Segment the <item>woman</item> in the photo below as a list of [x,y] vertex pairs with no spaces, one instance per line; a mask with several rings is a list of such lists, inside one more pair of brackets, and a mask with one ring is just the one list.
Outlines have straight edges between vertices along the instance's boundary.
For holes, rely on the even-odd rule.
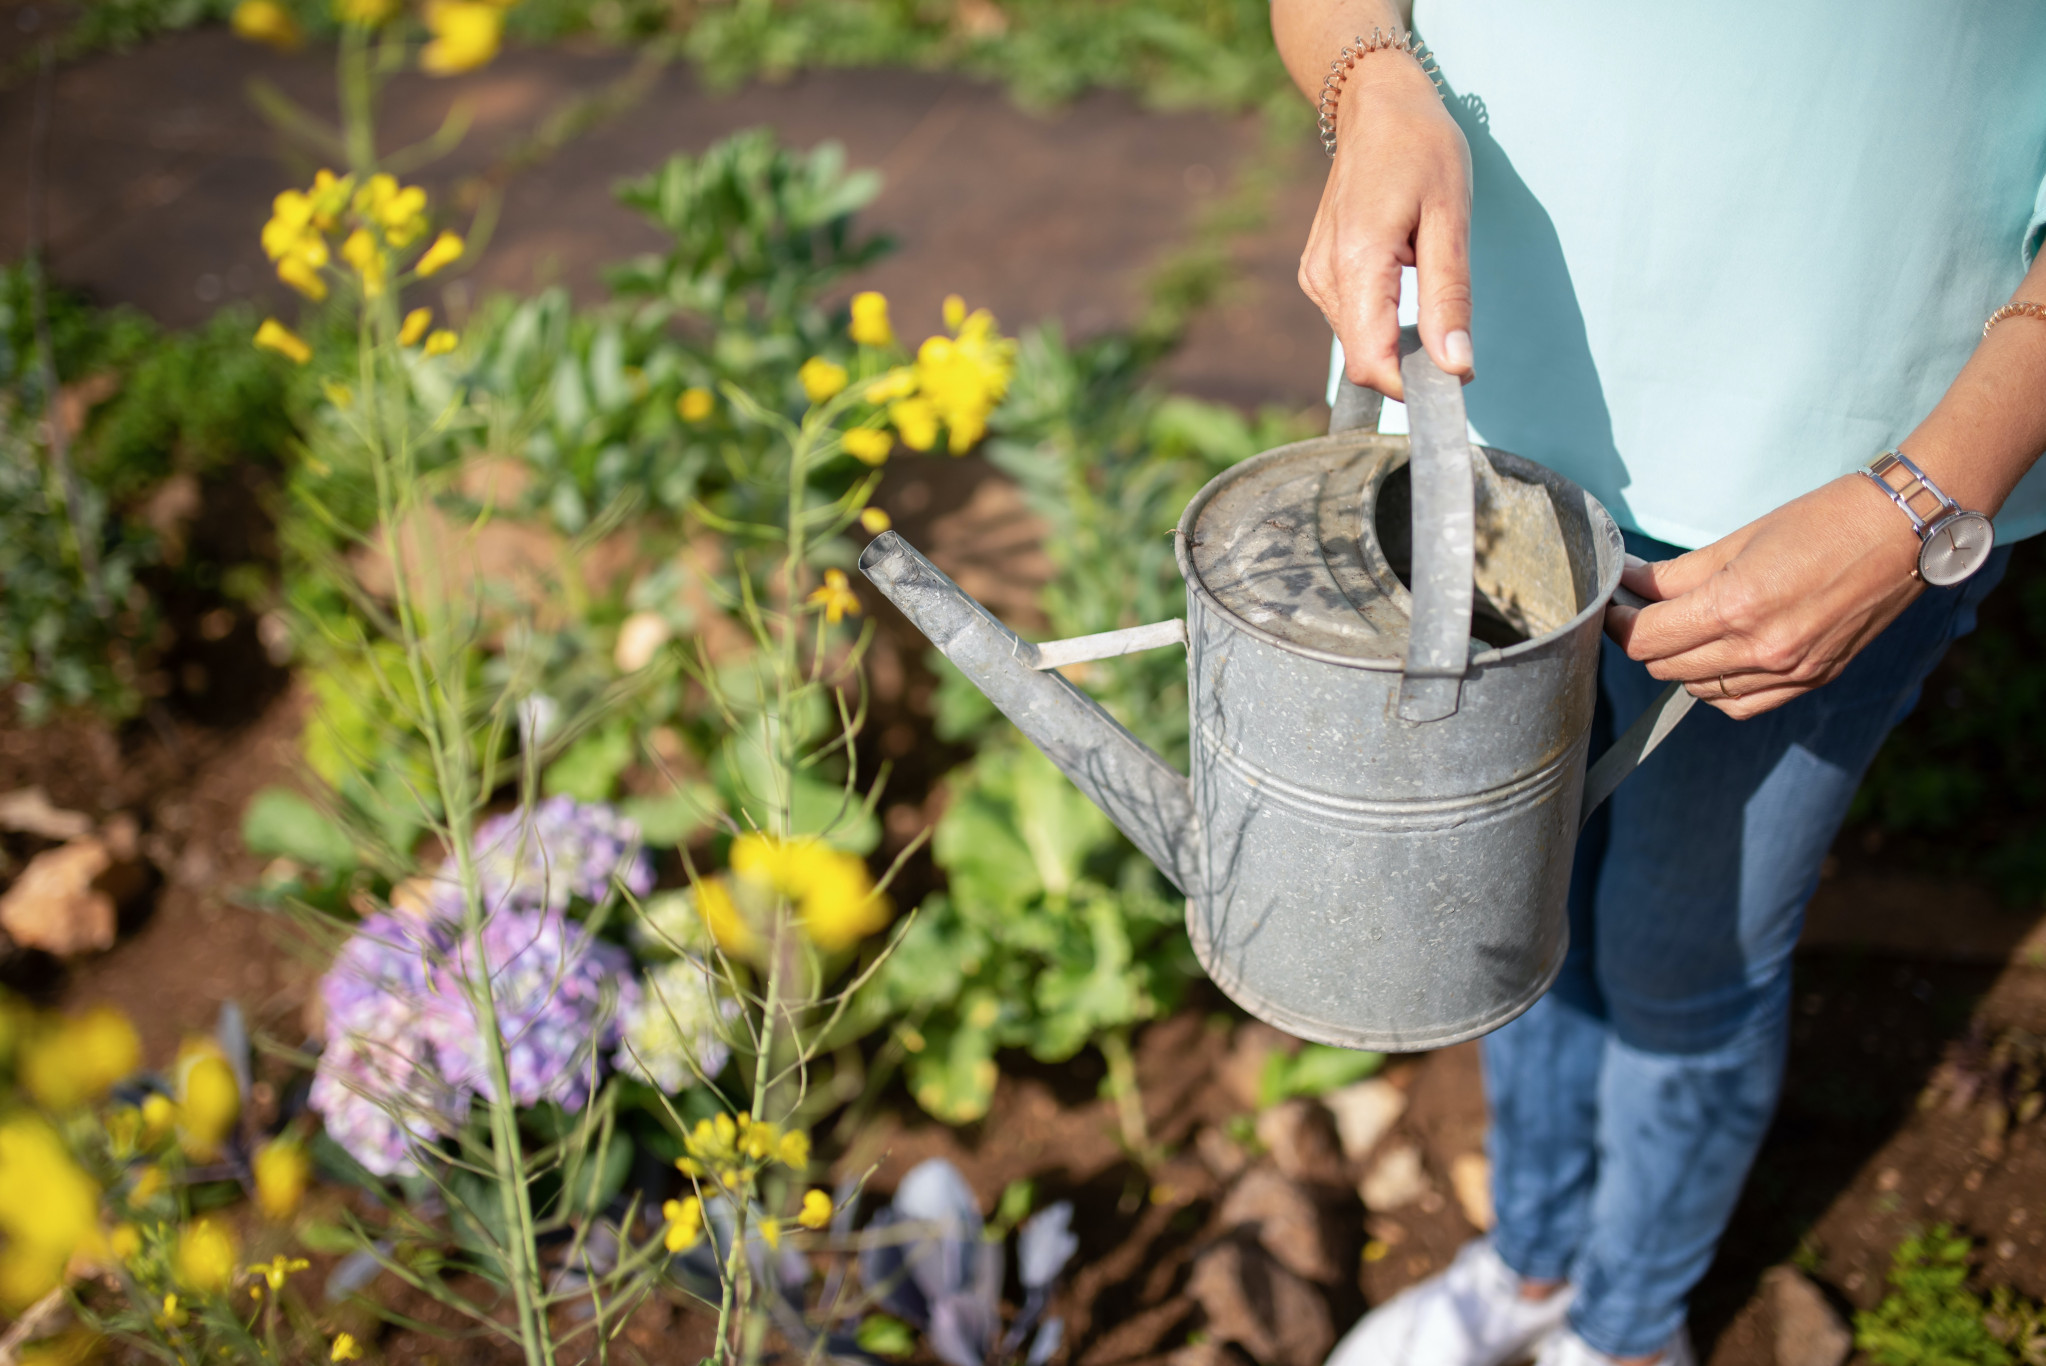
[[1690,1362],[1685,1300],[1710,1261],[1775,1107],[1787,1039],[1791,952],[1822,861],[1865,766],[2002,571],[2008,544],[2046,526],[2046,272],[2046,7],[2026,0],[1627,4],[1614,0],[1422,0],[1413,18],[1440,62],[1439,92],[1389,0],[1272,0],[1273,31],[1296,83],[1322,105],[1334,162],[1301,264],[1301,282],[1336,331],[1349,378],[1399,397],[1396,312],[1402,266],[1417,268],[1419,333],[1435,363],[1464,377],[1471,424],[1487,443],[1545,462],[1598,495],[1628,534],[1628,585],[1653,605],[1609,614],[1599,725],[1630,719],[1671,679],[1705,701],[1583,835],[1571,892],[1571,957],[1551,994],[1484,1044],[1498,1228],[1440,1274],[1373,1312],[1336,1350],[1340,1366],[1495,1366],[1536,1352],[1541,1366]]

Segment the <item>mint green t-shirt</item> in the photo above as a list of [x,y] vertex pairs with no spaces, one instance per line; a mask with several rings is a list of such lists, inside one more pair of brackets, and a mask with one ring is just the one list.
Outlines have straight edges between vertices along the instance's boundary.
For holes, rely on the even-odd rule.
[[[1472,426],[1487,443],[1547,463],[1596,494],[1623,525],[1684,547],[1702,546],[1896,445],[1939,400],[2046,235],[2046,0],[1672,0],[1417,0],[1414,25],[1437,54],[1450,107],[1472,146],[1475,378],[1465,391]],[[1996,520],[2000,540],[2046,531],[2046,461],[2021,483]]]

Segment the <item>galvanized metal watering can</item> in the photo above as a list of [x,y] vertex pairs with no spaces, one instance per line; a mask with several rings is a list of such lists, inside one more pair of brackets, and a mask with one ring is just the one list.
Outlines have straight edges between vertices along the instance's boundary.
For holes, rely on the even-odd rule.
[[[1414,437],[1377,434],[1377,396],[1346,386],[1326,436],[1268,451],[1217,476],[1188,506],[1176,532],[1187,619],[1038,645],[1019,639],[898,535],[884,532],[861,555],[862,572],[1186,893],[1191,940],[1208,974],[1247,1011],[1297,1036],[1343,1046],[1394,1051],[1433,1048],[1488,1033],[1526,1010],[1553,982],[1567,947],[1565,896],[1581,823],[1680,718],[1693,699],[1676,684],[1587,772],[1602,616],[1617,591],[1624,553],[1617,525],[1590,494],[1540,464],[1469,443],[1459,383],[1433,366],[1409,331],[1401,364]],[[1062,665],[1184,642],[1193,712],[1191,778],[1173,769],[1056,671]]]

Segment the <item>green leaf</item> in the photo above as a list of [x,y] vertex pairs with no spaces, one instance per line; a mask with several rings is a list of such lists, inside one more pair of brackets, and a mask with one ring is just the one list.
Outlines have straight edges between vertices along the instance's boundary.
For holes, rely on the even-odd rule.
[[608,800],[620,776],[633,761],[636,745],[629,720],[622,719],[585,734],[547,768],[542,779],[543,791],[548,795],[567,795],[584,802],[598,802]]
[[707,783],[691,782],[681,784],[667,793],[626,798],[617,803],[618,810],[638,825],[644,843],[649,847],[668,848],[683,846],[713,826],[720,805],[716,789]]
[[1277,1051],[1268,1059],[1260,1079],[1260,1108],[1268,1108],[1294,1096],[1318,1097],[1374,1075],[1384,1066],[1385,1054],[1310,1043],[1291,1056]]
[[916,1346],[915,1331],[907,1324],[890,1316],[876,1314],[862,1319],[855,1331],[855,1340],[860,1348],[875,1355],[891,1358],[906,1358],[914,1353]]
[[305,797],[281,787],[267,787],[256,793],[243,813],[242,840],[250,851],[264,857],[287,857],[323,870],[338,871],[355,867],[357,860],[354,843],[346,831]]

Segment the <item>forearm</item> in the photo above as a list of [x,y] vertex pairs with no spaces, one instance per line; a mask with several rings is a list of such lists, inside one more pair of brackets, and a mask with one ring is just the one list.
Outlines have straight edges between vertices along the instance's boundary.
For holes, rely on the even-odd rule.
[[[2046,448],[2046,321],[2020,316],[1999,323],[1980,344],[1939,403],[1900,447],[1962,506],[1993,515]],[[2046,252],[2042,252],[2012,298],[2046,303]]]
[[1404,7],[1395,0],[1271,0],[1271,23],[1276,45],[1293,81],[1310,100],[1319,100],[1322,84],[1338,52],[1357,37],[1369,34],[1374,27],[1388,29],[1405,26]]

